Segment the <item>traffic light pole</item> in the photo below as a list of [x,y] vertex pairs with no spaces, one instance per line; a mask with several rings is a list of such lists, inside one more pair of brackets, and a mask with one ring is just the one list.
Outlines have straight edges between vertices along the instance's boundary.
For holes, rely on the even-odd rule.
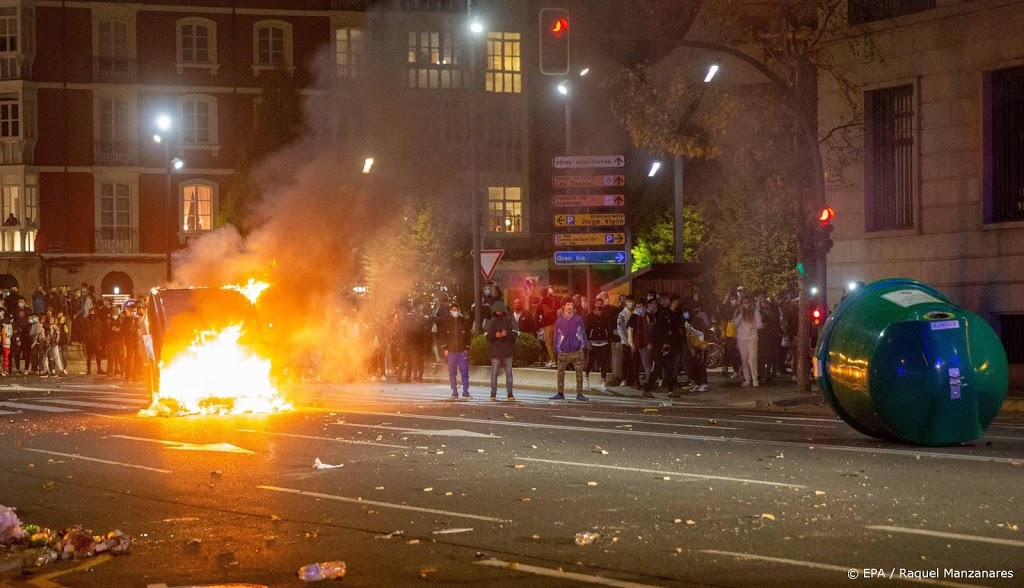
[[[472,219],[471,224],[473,252],[472,256],[473,292],[473,316],[472,331],[474,335],[482,332],[481,285],[481,253],[479,195],[479,159],[477,153],[477,131],[476,127],[479,95],[481,89],[477,87],[477,78],[476,39],[471,37],[469,54],[470,86],[470,117],[469,126],[470,136],[472,173],[471,196],[471,211]],[[467,0],[467,16],[470,21],[473,17],[473,0]]]

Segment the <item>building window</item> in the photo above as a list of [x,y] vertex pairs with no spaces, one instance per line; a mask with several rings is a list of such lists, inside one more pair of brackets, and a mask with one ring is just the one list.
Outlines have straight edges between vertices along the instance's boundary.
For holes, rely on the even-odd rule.
[[214,97],[203,95],[187,95],[179,99],[180,127],[179,142],[189,147],[207,147],[218,148],[217,117],[217,103]]
[[217,63],[216,22],[203,18],[185,18],[177,21],[177,61],[176,65],[178,73],[182,73],[185,67],[196,67],[209,68],[215,75],[219,67]]
[[489,187],[488,192],[489,227],[492,232],[522,233],[522,187]]
[[865,183],[867,200],[866,205],[868,230],[875,231],[912,228],[915,221],[913,212],[915,185],[914,136],[915,130],[913,100],[914,92],[912,84],[867,92],[865,96],[866,119],[865,150]]
[[259,71],[281,68],[292,71],[293,67],[292,44],[292,25],[286,22],[277,20],[265,20],[254,23],[254,60],[253,70],[255,75],[259,75]]
[[135,217],[131,184],[114,181],[100,183],[99,188],[99,205],[95,238],[95,249],[97,253],[132,253],[138,251],[138,232],[135,226]]
[[18,98],[13,96],[0,96],[0,138],[19,138],[21,135],[20,111]]
[[19,51],[18,43],[19,21],[17,7],[4,7],[0,9],[0,53],[15,53]]
[[135,165],[137,152],[134,105],[128,98],[120,97],[100,97],[97,101],[97,139],[95,147],[95,153],[96,163],[102,165]]
[[363,50],[363,34],[361,30],[353,28],[341,28],[336,31],[336,56],[338,76],[350,78],[358,77],[361,69]]
[[408,59],[407,86],[412,88],[439,89],[462,88],[465,82],[462,70],[458,68],[461,62],[460,49],[456,43],[454,35],[448,32],[408,32]]
[[485,80],[487,92],[506,93],[520,93],[522,84],[521,63],[521,33],[499,32],[488,32],[488,51],[487,70]]
[[0,7],[0,80],[26,79],[30,76],[33,47],[32,40],[32,33],[34,26],[32,19],[32,12],[30,8],[14,6]]
[[1024,167],[1021,163],[1024,159],[1024,66],[990,72],[985,76],[986,96],[984,129],[985,141],[985,222],[1024,221]]
[[38,211],[39,207],[38,178],[34,175],[3,175],[0,179],[0,212],[3,218],[0,228],[0,252],[34,252],[36,234],[38,229]]
[[182,198],[180,210],[183,211],[182,229],[187,232],[212,230],[213,224],[216,184],[194,182],[183,185],[181,194]]
[[135,70],[135,62],[133,58],[131,49],[130,28],[127,22],[112,20],[104,20],[97,23],[98,42],[97,49],[96,72],[98,81],[113,82],[129,82],[134,80]]
[[936,8],[936,0],[848,0],[848,19],[850,24],[858,24],[890,18],[907,14]]

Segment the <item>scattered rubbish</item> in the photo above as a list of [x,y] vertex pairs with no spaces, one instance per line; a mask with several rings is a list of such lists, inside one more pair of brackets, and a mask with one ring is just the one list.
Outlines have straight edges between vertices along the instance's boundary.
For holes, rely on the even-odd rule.
[[711,425],[716,425],[720,422],[716,419],[709,419],[708,422]]
[[682,523],[683,522],[682,519],[678,518],[675,518],[673,522],[676,524]]
[[211,472],[211,476],[217,478],[222,477],[223,473],[223,472],[219,470],[216,470]]
[[477,449],[476,452],[479,453],[483,453],[486,451],[483,449]]
[[165,523],[192,522],[202,520],[197,517],[178,517],[176,518],[170,518],[161,520],[160,522]]
[[401,530],[397,530],[392,532],[385,535],[381,535],[374,537],[377,539],[383,539],[387,540],[397,536],[401,536],[405,533]]
[[595,481],[589,481],[585,484],[587,484],[587,486],[596,486],[599,484]]
[[523,464],[515,464],[514,467],[516,469],[524,469],[526,466]]
[[671,477],[669,476],[663,476],[662,479],[664,481],[670,481],[671,479]]
[[[537,449],[539,448],[535,445],[531,445],[531,448],[533,449]],[[1019,464],[1013,464],[1016,465],[1021,465]]]
[[43,485],[42,490],[45,492],[51,492],[55,490],[56,490],[56,482],[52,481],[48,481]]
[[609,451],[605,450],[601,449],[603,450],[600,450],[600,454],[603,455],[608,455],[609,453]]
[[527,497],[523,497],[525,498],[521,498],[520,501],[525,503],[526,502],[530,502],[531,500],[531,498]]
[[660,411],[656,408],[644,408],[643,411],[645,413],[656,413]]
[[533,540],[539,540],[541,535],[535,534],[531,536],[532,541]]
[[425,492],[430,492],[434,490],[434,488],[432,487],[426,487],[421,490]]
[[9,544],[20,540],[25,536],[26,532],[21,526],[21,522],[15,512],[16,508],[7,507],[0,505],[0,544]]
[[437,568],[429,567],[421,568],[419,574],[421,578],[427,578],[429,574],[436,573],[439,571]]
[[375,487],[375,490],[383,490],[386,488],[383,486],[379,486]]
[[688,519],[686,522],[687,525],[696,525],[696,522],[692,520]]
[[271,515],[271,521],[274,522],[278,522],[282,520],[278,515]]
[[240,565],[235,556],[234,552],[230,551],[226,551],[219,553],[216,557],[216,561],[220,567],[226,567],[236,566]]
[[818,490],[813,493],[817,496],[821,496],[826,494],[826,492]]
[[768,513],[764,513],[760,515],[760,519],[773,521],[777,519],[776,518],[773,514]]
[[474,530],[473,528],[450,528],[448,529],[442,529],[431,532],[436,535],[459,534],[458,533],[470,532]]
[[586,531],[584,532],[580,532],[575,535],[575,544],[582,546],[589,545],[593,543],[601,537],[601,533]]
[[454,492],[448,491],[443,495],[448,496],[452,496]]
[[0,505],[0,544],[15,550],[37,549],[34,560],[36,566],[43,566],[57,561],[86,558],[105,553],[116,555],[129,553],[131,537],[116,529],[104,535],[96,535],[78,525],[55,531],[32,524],[23,524],[17,516],[14,508]]
[[196,551],[200,549],[202,542],[199,538],[192,538],[185,543],[185,550]]
[[276,543],[277,537],[273,535],[269,535],[264,537],[265,544],[268,546],[272,546]]
[[407,544],[412,545],[419,544],[421,540],[417,539],[412,539],[407,541]]
[[306,565],[299,569],[298,574],[299,578],[304,581],[309,582],[340,579],[344,577],[347,571],[345,562],[341,561],[331,561],[329,562],[317,563]]
[[326,464],[321,461],[320,458],[315,458],[313,468],[319,470],[334,469],[344,467],[344,464],[339,464],[335,465],[331,464]]

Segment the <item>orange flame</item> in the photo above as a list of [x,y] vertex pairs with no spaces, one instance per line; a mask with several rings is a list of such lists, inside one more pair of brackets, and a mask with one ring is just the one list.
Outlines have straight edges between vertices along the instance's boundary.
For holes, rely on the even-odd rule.
[[230,414],[279,412],[293,408],[281,396],[272,381],[270,360],[259,356],[255,351],[239,343],[242,332],[241,325],[234,325],[219,331],[205,331],[186,349],[172,357],[161,369],[160,386],[154,405],[161,405],[171,412],[182,413],[226,413]]
[[253,278],[250,278],[245,285],[239,285],[235,284],[222,286],[222,288],[227,289],[237,290],[248,298],[251,304],[255,304],[261,294],[271,286],[267,283],[262,281],[258,282]]

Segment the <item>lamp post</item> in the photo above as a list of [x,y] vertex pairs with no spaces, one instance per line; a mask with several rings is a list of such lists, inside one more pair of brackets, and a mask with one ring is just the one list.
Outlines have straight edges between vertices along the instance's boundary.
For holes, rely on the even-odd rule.
[[173,122],[169,115],[159,115],[156,120],[156,125],[160,133],[154,135],[154,141],[163,145],[164,149],[165,175],[165,222],[167,234],[165,238],[166,256],[166,280],[169,286],[172,278],[172,266],[171,262],[173,246],[172,236],[175,232],[175,223],[172,212],[172,191],[171,178],[172,170],[181,170],[184,166],[184,161],[177,157],[171,157],[171,149]]
[[469,47],[470,120],[469,127],[472,172],[471,203],[471,223],[473,256],[473,318],[472,333],[477,334],[482,332],[481,293],[481,250],[479,189],[480,181],[479,159],[477,154],[476,123],[478,107],[478,95],[482,90],[478,87],[477,70],[476,38],[485,31],[484,23],[473,12],[473,0],[467,0],[467,14],[470,20],[469,29],[474,38],[470,38]]
[[[685,253],[684,220],[684,172],[685,160],[682,155],[675,155],[674,160],[674,177],[673,182],[674,204],[674,262],[683,264]],[[710,65],[703,81],[707,84],[711,82],[720,69],[718,64]]]
[[[565,156],[571,156],[573,148],[573,119],[572,115],[573,83],[571,78],[559,83],[556,87],[557,92],[564,98],[565,136]],[[573,266],[567,266],[568,276],[568,284],[569,294],[572,295],[574,280],[574,275]],[[591,272],[592,266],[587,265],[587,272],[586,297],[589,301],[589,296],[591,289]],[[584,67],[578,73],[579,77],[584,77],[590,73],[590,67]]]

